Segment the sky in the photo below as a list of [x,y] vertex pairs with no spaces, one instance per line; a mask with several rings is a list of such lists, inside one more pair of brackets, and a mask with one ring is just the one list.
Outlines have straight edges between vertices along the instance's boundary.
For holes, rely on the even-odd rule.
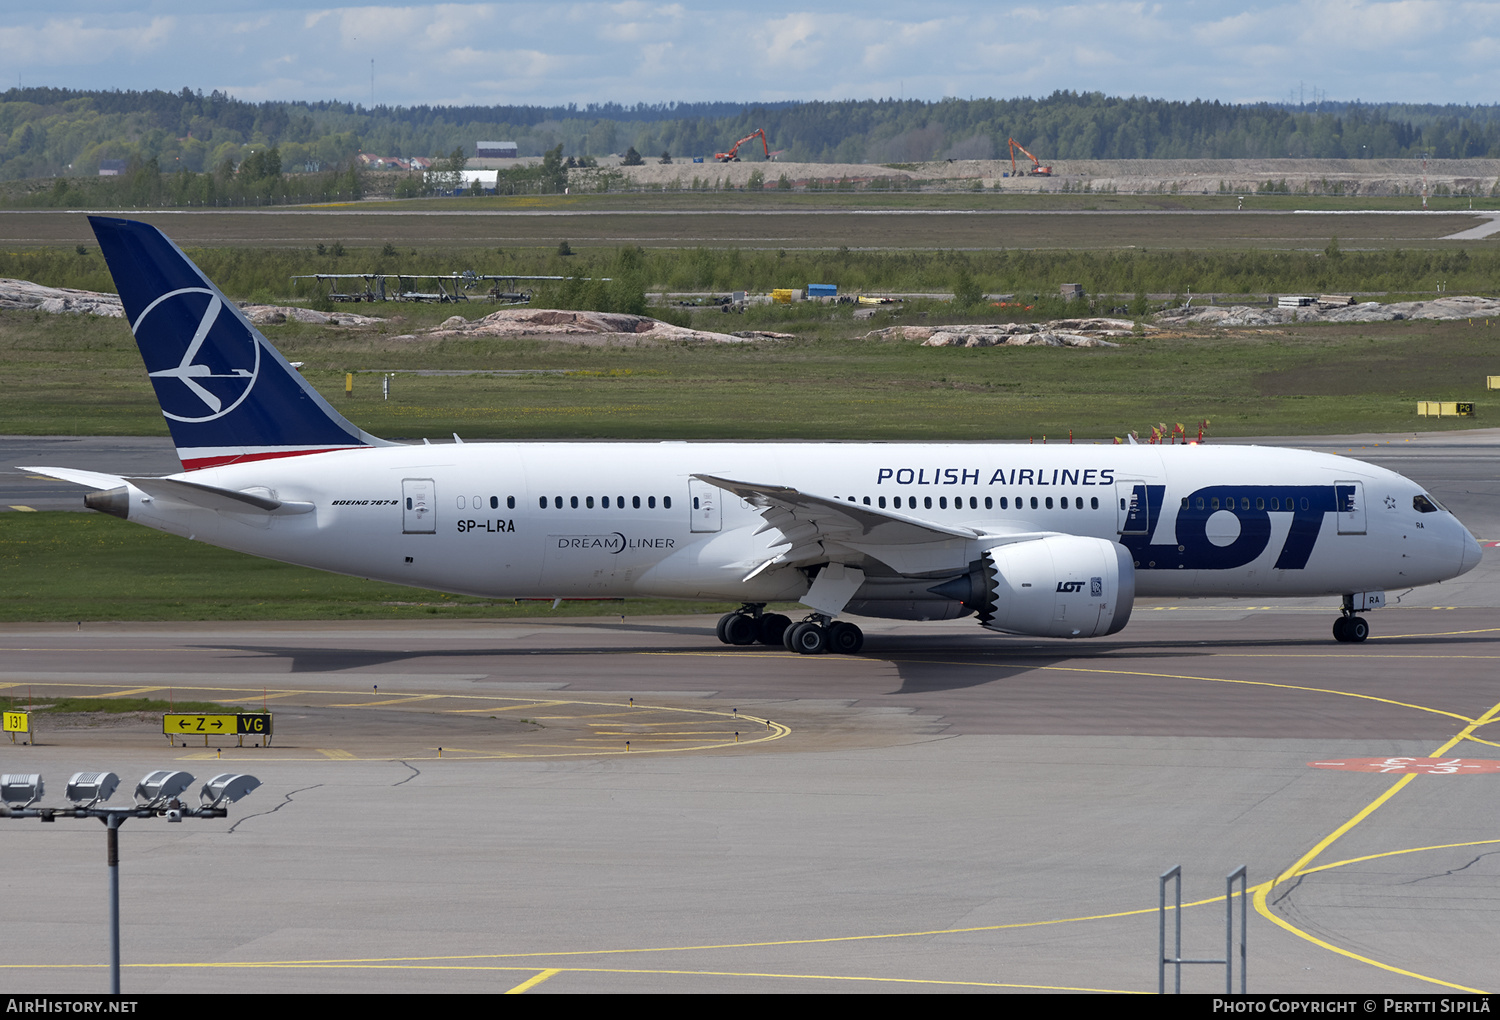
[[505,2],[337,6],[281,0],[54,0],[0,10],[0,86],[223,91],[246,101],[334,99],[368,105],[632,103],[1045,96],[1059,89],[1181,100],[1298,102],[1341,101],[1490,104],[1500,102],[1500,2],[1305,0],[1297,3],[1119,2],[1032,4],[828,0],[818,3]]

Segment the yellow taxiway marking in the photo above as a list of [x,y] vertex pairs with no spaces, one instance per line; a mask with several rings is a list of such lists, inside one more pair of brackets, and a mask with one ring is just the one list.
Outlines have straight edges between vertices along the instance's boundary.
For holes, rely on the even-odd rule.
[[[1408,773],[1399,779],[1347,821],[1326,836],[1275,879],[1256,887],[1254,897],[1255,910],[1276,925],[1312,943],[1330,951],[1387,971],[1456,990],[1479,994],[1486,994],[1481,990],[1410,971],[1357,954],[1330,943],[1296,927],[1270,910],[1267,904],[1268,895],[1279,885],[1297,876],[1325,869],[1308,867],[1320,854],[1371,815],[1417,778],[1417,773]],[[1474,730],[1495,721],[1500,715],[1500,702],[1476,719],[1465,720],[1466,726],[1440,747],[1429,754],[1428,758],[1440,758],[1457,745],[1472,736]],[[1364,860],[1383,855],[1356,859]]]
[[396,697],[384,700],[349,703],[338,703],[321,706],[328,708],[362,708],[412,703],[429,700],[451,698],[460,696],[437,694],[416,694]]
[[1132,676],[1264,687],[1331,695],[1375,702],[1445,716],[1466,724],[1475,723],[1471,718],[1453,712],[1366,694],[1300,685],[1219,677],[1174,674],[1145,671],[1049,665],[1028,663],[972,662],[925,659],[891,659],[890,662],[907,662],[940,665],[957,665],[1032,671],[1055,671],[1120,676]]
[[108,692],[103,694],[88,696],[84,696],[102,699],[109,698],[120,698],[165,690],[169,689],[164,686],[149,686]]
[[[583,737],[570,744],[530,744],[521,746],[551,750],[462,753],[463,761],[643,754],[672,754],[733,748],[779,739],[792,733],[790,726],[752,715],[705,708],[672,707],[646,703],[626,704],[585,700],[553,699],[538,703],[533,697],[475,694],[414,694],[397,696],[385,703],[395,705],[432,700],[491,702],[491,707],[449,711],[493,713],[536,708],[541,705],[586,707],[605,711],[540,717],[578,722],[593,719],[610,719],[613,726],[626,725],[625,718],[652,713],[675,713],[678,718],[697,717],[697,725],[706,725],[705,716],[726,729],[700,731],[715,738],[685,745],[683,734],[689,731],[667,730],[662,737],[655,727],[687,723],[643,722],[641,731],[629,735],[633,743],[628,752],[622,739],[611,741],[611,746],[599,746],[597,737]],[[438,758],[435,748],[405,753],[398,752],[362,757],[343,749],[311,749],[311,754],[279,754],[260,748],[232,748],[230,760],[305,762],[350,761],[432,761]],[[322,697],[346,692],[295,688],[270,690],[218,685],[173,685],[172,691],[212,696],[214,700],[242,702],[299,696]],[[0,683],[0,688],[30,686],[49,688],[96,690],[115,686],[104,682],[61,681],[47,680],[32,684],[17,682]],[[167,687],[123,688],[92,696],[107,698]],[[202,760],[204,753],[185,749],[179,760]],[[371,702],[359,702],[344,707],[370,707]],[[738,740],[730,726],[740,726]]]
[[523,704],[503,706],[496,706],[468,709],[446,709],[444,714],[489,713],[520,711],[525,709],[553,707],[568,703],[555,701],[534,702]]
[[[843,975],[833,974],[675,969],[572,967],[550,969],[510,991],[521,991],[558,973],[640,975],[821,981],[947,987],[994,988],[1085,993],[1154,994],[1136,989],[1122,989],[966,980],[911,978],[892,976]],[[531,967],[510,965],[455,965],[394,962],[326,962],[269,961],[265,962],[134,963],[121,965],[126,969],[324,969],[505,972],[535,970]],[[56,964],[44,965],[0,964],[0,970],[81,970],[102,969],[106,964]]]
[[527,980],[509,989],[505,994],[521,994],[538,985],[559,973],[559,969],[552,968],[543,970]]
[[21,505],[9,505],[12,510],[24,512],[37,512],[35,509],[29,506]]

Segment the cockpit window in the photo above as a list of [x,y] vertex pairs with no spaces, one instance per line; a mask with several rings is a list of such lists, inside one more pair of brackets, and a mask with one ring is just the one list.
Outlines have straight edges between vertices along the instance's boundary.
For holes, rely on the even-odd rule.
[[1437,512],[1440,508],[1432,498],[1424,494],[1419,494],[1414,497],[1413,502],[1414,509],[1421,513],[1426,513]]

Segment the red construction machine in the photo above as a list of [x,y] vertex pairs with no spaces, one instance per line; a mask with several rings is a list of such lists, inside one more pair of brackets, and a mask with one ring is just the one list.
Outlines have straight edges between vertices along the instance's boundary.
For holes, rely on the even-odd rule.
[[716,161],[722,162],[739,161],[738,150],[740,146],[758,137],[762,142],[766,157],[770,158],[770,153],[765,134],[763,129],[758,129],[757,131],[739,140],[726,152],[720,152],[713,154]]
[[1015,154],[1018,149],[1032,161],[1033,166],[1026,172],[1031,176],[1051,176],[1053,171],[1051,166],[1043,166],[1037,158],[1012,138],[1008,139],[1013,169],[1012,176],[1019,176],[1020,172],[1017,168]]

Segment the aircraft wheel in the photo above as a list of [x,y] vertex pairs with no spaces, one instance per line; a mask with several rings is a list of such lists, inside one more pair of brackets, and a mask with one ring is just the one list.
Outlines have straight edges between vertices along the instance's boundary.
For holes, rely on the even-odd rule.
[[723,631],[725,643],[740,646],[752,644],[758,639],[758,623],[754,618],[741,613],[730,614],[723,626]]
[[1341,616],[1335,620],[1332,628],[1332,632],[1335,639],[1340,642],[1346,642],[1350,640],[1347,633],[1347,626],[1349,622],[1349,618]]
[[1346,640],[1357,643],[1365,641],[1369,635],[1369,623],[1361,617],[1355,616],[1349,618],[1345,628]]
[[795,626],[790,633],[789,644],[793,651],[803,654],[819,654],[827,651],[827,635],[824,629],[815,622],[805,622]]
[[733,613],[727,613],[718,620],[716,627],[716,633],[718,640],[722,643],[729,644],[730,642],[726,634],[726,629],[730,621],[739,614]]
[[789,618],[780,614],[764,614],[759,621],[759,632],[758,639],[762,644],[771,645],[784,644],[785,635],[792,623]]
[[861,649],[863,642],[863,634],[860,628],[851,623],[840,621],[830,624],[827,630],[827,644],[830,651],[843,654],[856,654]]

